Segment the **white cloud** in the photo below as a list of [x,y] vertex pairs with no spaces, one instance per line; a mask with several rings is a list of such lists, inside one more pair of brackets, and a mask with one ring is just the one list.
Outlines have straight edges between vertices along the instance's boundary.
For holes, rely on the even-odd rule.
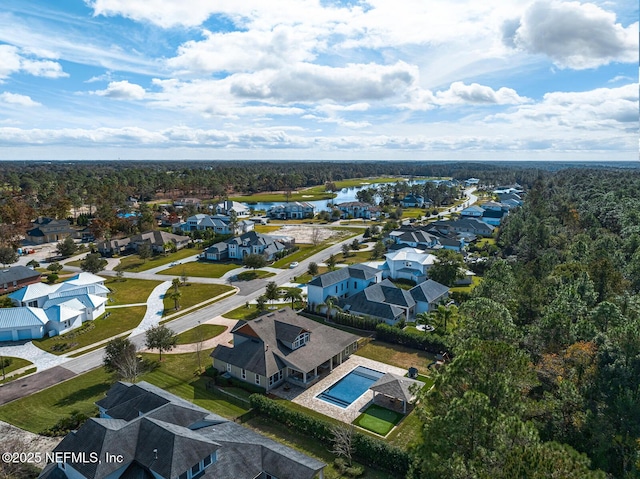
[[7,92],[2,92],[4,93],[0,93],[0,103],[19,106],[28,107],[40,106],[40,103],[33,101],[29,96]]
[[61,69],[63,68],[59,63],[48,60],[42,61],[36,61],[24,59],[23,58],[21,66],[22,70],[34,76],[50,78],[57,78],[68,77],[69,75]]
[[7,78],[13,74],[22,72],[38,77],[55,78],[68,77],[69,75],[63,71],[59,63],[48,60],[35,60],[25,57],[18,47],[11,45],[0,45],[0,81]]
[[334,67],[304,63],[297,64],[289,68],[258,75],[238,76],[231,85],[231,93],[241,98],[273,99],[288,102],[310,102],[328,100],[339,102],[361,102],[367,100],[380,100],[404,94],[413,87],[419,76],[416,67],[401,61],[391,65],[365,64],[349,64],[344,67]]
[[613,62],[638,62],[638,22],[625,28],[620,23],[616,23],[616,15],[592,3],[566,2],[555,0],[539,0],[527,8],[519,19],[505,23],[503,30],[505,44],[518,48],[529,53],[547,55],[557,66],[575,69],[593,68]]
[[463,104],[518,104],[530,101],[529,99],[519,96],[516,91],[510,88],[502,87],[497,90],[495,90],[490,87],[474,83],[467,85],[462,82],[455,82],[450,85],[448,90],[436,92],[434,102],[440,105]]
[[120,100],[142,100],[145,96],[146,93],[144,88],[139,85],[130,83],[125,80],[123,81],[118,81],[110,82],[105,90],[92,91],[91,93],[99,96],[103,96]]

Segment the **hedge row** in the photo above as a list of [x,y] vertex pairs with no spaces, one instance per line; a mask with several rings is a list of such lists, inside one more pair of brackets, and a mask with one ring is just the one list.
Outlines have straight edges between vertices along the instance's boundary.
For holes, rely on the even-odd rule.
[[387,342],[402,345],[413,348],[427,351],[434,354],[437,354],[447,349],[442,337],[432,332],[427,333],[416,330],[404,330],[396,327],[390,326],[385,323],[379,323],[376,327],[376,339]]
[[352,327],[358,329],[371,331],[375,331],[377,325],[382,321],[369,317],[363,317],[355,315],[342,312],[339,312],[332,317],[331,321],[337,324]]
[[[331,431],[331,424],[298,411],[291,410],[262,395],[254,394],[250,396],[251,406],[262,414],[281,423],[287,427],[318,440],[323,443],[329,448],[333,447],[333,435]],[[354,456],[361,462],[392,473],[398,477],[404,477],[408,471],[410,459],[409,455],[406,451],[364,434],[354,432],[353,440]]]

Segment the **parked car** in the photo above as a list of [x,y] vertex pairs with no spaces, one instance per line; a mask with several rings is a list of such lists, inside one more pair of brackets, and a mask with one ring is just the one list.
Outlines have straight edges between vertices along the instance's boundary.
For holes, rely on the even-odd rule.
[[295,261],[290,263],[289,268],[292,269],[298,266],[299,264],[300,263]]

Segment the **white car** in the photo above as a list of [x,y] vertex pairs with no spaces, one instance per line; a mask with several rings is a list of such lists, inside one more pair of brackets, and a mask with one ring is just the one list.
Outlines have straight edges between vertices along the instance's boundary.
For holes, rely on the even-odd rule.
[[295,262],[295,261],[290,263],[289,268],[292,269],[298,266],[299,264],[299,262]]

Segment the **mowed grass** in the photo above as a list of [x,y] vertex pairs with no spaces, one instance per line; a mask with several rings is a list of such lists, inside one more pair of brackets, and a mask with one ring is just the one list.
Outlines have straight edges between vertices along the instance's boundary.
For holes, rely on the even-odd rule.
[[386,438],[386,441],[395,446],[405,449],[422,441],[421,435],[422,429],[422,422],[414,409],[398,424],[396,428],[392,430]]
[[119,264],[113,269],[117,271],[136,272],[144,271],[192,256],[199,254],[202,251],[194,248],[184,248],[176,252],[166,255],[160,254],[146,260],[141,259],[137,254],[130,255],[122,257]]
[[279,230],[281,227],[281,225],[255,225],[254,229],[257,233],[266,234]]
[[224,318],[240,320],[250,320],[254,319],[260,315],[261,311],[258,310],[256,304],[249,304],[249,307],[245,306],[242,306],[235,309],[227,312],[222,315]]
[[[182,295],[179,300],[180,309],[185,309],[195,305],[209,300],[220,295],[234,290],[235,289],[227,285],[211,284],[204,284],[192,283],[185,286],[181,286],[179,289]],[[171,287],[165,295],[163,300],[164,308],[164,315],[170,314],[176,311],[174,302],[170,296],[173,290]]]
[[242,267],[242,264],[232,263],[225,263],[205,262],[195,261],[182,264],[160,271],[159,274],[165,275],[182,276],[183,274],[189,277],[219,278],[229,271]]
[[478,285],[479,285],[482,280],[482,278],[478,276],[472,276],[472,282],[470,285],[462,286],[457,286],[450,288],[450,292],[458,292],[469,293]]
[[227,326],[207,324],[201,324],[192,329],[177,335],[177,344],[191,344],[210,339],[223,333],[227,328]]
[[[108,317],[104,318],[105,314],[93,321],[93,329],[77,334],[78,330],[50,338],[46,338],[34,340],[33,344],[42,349],[57,355],[61,355],[106,339],[134,328],[138,325],[144,316],[146,310],[146,306],[132,306],[134,307],[112,309],[107,311]],[[66,342],[69,347],[61,351],[52,350],[55,347]]]
[[383,342],[375,340],[370,342],[365,346],[358,349],[355,354],[364,357],[408,370],[409,367],[415,367],[423,373],[428,373],[428,365],[436,359],[432,354],[403,346]]
[[6,374],[16,370],[34,364],[27,360],[21,358],[8,356],[0,357],[0,362],[4,357],[4,360],[10,360],[11,363],[3,369],[0,366],[0,378],[3,371]]
[[402,418],[403,414],[380,406],[375,404],[372,404],[359,416],[355,419],[354,424],[382,436],[386,436],[391,430]]
[[[195,374],[198,367],[198,358],[197,353],[192,353],[165,355],[159,368],[142,376],[141,379],[164,389],[169,392],[192,402],[219,415],[229,418],[235,418],[245,413],[247,410],[228,402],[225,398],[206,387],[211,378]],[[209,356],[211,349],[201,351],[200,360],[203,367],[211,364]],[[159,354],[143,354],[144,359],[157,360]]]
[[107,306],[141,303],[146,302],[153,289],[161,283],[160,281],[124,278],[120,279],[116,278],[110,278],[104,284],[113,292],[109,295],[110,299]]
[[0,420],[10,423],[28,431],[39,433],[55,424],[59,420],[74,411],[78,411],[90,417],[96,415],[98,410],[94,403],[104,397],[105,393],[114,382],[113,377],[102,368],[99,368],[34,394],[7,404],[0,407]]

